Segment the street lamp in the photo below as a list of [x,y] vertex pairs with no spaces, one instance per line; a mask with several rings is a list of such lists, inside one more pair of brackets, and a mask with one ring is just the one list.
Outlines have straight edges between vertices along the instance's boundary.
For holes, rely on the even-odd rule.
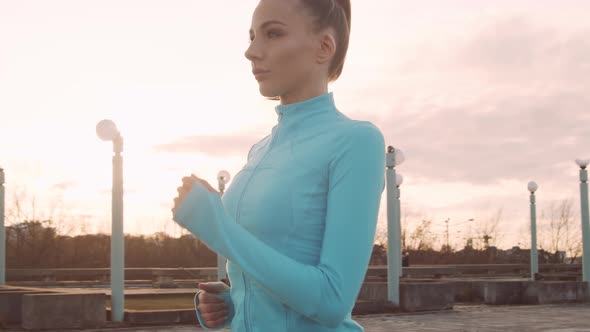
[[5,208],[5,189],[4,185],[5,181],[5,176],[4,171],[0,166],[0,286],[5,284],[5,263],[6,255],[5,232],[4,218]]
[[582,234],[583,240],[583,282],[590,282],[590,231],[588,191],[588,178],[587,167],[590,162],[589,158],[582,160],[578,159],[575,161],[580,168],[579,177],[580,175],[581,211]]
[[[396,175],[395,166],[399,166],[405,159],[402,151],[391,146],[388,146],[386,156],[386,174],[387,196],[388,241],[387,257],[388,265],[388,300],[396,305],[400,306],[399,295],[399,282],[401,270],[401,232],[399,204],[399,189],[397,188],[398,178]],[[399,178],[401,182],[404,178]]]
[[[401,247],[401,205],[400,200],[401,194],[400,187],[403,182],[403,176],[397,172],[396,177],[396,188],[397,192],[396,205],[396,211],[397,211],[396,215],[397,221],[396,219],[395,225],[398,229],[395,233],[400,235],[400,247],[398,259],[399,269],[399,274],[401,278],[403,276],[402,255],[403,255]],[[403,153],[401,159],[403,162]]]
[[112,141],[114,154],[113,158],[112,193],[112,221],[111,244],[111,319],[115,322],[122,322],[124,318],[124,243],[123,220],[123,160],[121,154],[123,150],[123,139],[114,122],[110,120],[101,120],[96,127],[96,132],[99,138],[104,141]]
[[[232,177],[229,172],[225,170],[222,170],[217,173],[218,187],[221,195],[223,195],[226,185]],[[218,280],[222,280],[226,278],[226,258],[219,254],[217,254],[217,264],[218,268],[217,272],[218,276]]]
[[396,174],[396,185],[399,189],[399,185],[400,187],[402,183],[403,185],[403,177],[400,173]]
[[450,252],[449,234],[449,226],[450,218],[448,218],[444,221],[445,223],[445,232],[446,246],[445,250],[446,252]]
[[539,186],[533,181],[528,182],[528,189],[530,193],[530,208],[531,230],[531,256],[530,260],[531,270],[531,280],[535,282],[536,275],[539,271],[538,264],[537,241],[536,213],[536,208],[535,193]]

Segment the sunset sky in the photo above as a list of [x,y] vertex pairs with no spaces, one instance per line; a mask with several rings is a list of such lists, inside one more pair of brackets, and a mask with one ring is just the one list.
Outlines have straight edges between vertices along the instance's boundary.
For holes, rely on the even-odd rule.
[[[13,208],[16,196],[26,205],[35,200],[35,217],[59,217],[61,232],[110,232],[111,144],[99,140],[94,132],[97,121],[107,118],[116,122],[125,140],[125,232],[148,234],[163,231],[178,235],[179,230],[171,220],[170,208],[181,178],[192,171],[216,186],[216,173],[223,168],[234,174],[244,165],[249,147],[267,134],[276,123],[275,102],[263,99],[244,53],[247,47],[251,16],[257,0],[208,1],[128,1],[32,1],[0,0],[0,165],[6,171],[7,209]],[[410,230],[422,219],[433,219],[433,230],[442,238],[444,221],[449,217],[454,243],[502,209],[502,247],[509,247],[523,241],[529,218],[527,182],[534,179],[538,184],[538,214],[552,202],[572,198],[577,228],[579,224],[578,168],[573,160],[590,157],[590,1],[495,0],[428,1],[352,0],[352,28],[349,52],[341,78],[330,86],[339,109],[351,118],[371,121],[383,131],[387,144],[403,149],[407,161],[397,169],[404,177],[402,205]],[[381,202],[380,227],[386,226],[385,200]]]

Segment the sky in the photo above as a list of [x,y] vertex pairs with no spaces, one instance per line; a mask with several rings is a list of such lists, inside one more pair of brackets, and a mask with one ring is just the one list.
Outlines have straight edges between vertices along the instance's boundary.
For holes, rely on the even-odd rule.
[[[268,134],[277,121],[274,102],[261,96],[245,55],[252,12],[258,1],[150,1],[38,1],[0,0],[0,165],[6,173],[8,224],[17,200],[28,217],[54,219],[61,233],[110,232],[111,143],[99,141],[94,128],[101,119],[113,119],[125,139],[125,233],[146,234],[163,231],[178,236],[182,230],[171,220],[170,208],[182,176],[193,172],[216,186],[217,171],[224,169],[235,175],[244,165],[249,147]],[[590,158],[590,26],[588,1],[482,1],[464,0],[434,1],[353,0],[352,26],[349,49],[342,77],[330,85],[339,110],[351,118],[371,121],[382,130],[387,144],[403,150],[407,160],[397,168],[404,178],[401,194],[405,226],[409,231],[424,219],[433,220],[433,231],[441,238],[448,218],[453,242],[458,245],[501,211],[499,247],[527,246],[525,235],[529,222],[528,181],[538,182],[537,208],[540,213],[556,200],[571,199],[579,227],[579,179],[575,158]],[[385,193],[379,216],[379,231],[386,229]]]

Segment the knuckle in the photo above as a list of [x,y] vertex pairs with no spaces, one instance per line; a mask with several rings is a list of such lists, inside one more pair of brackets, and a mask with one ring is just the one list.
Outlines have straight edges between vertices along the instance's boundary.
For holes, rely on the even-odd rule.
[[217,319],[216,314],[215,312],[205,311],[206,312],[201,312],[201,317],[202,315],[203,319],[212,320]]

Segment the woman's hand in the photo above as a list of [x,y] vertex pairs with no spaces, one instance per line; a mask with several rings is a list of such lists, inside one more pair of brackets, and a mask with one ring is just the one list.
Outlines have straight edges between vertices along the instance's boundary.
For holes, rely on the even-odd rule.
[[178,196],[174,200],[174,206],[172,209],[173,214],[180,205],[185,197],[196,183],[199,182],[206,187],[209,191],[219,193],[216,189],[211,186],[206,180],[200,178],[193,174],[190,176],[186,176],[182,178],[182,186],[177,188]]
[[224,325],[228,318],[228,308],[222,297],[215,294],[220,293],[229,288],[225,283],[217,281],[217,282],[198,283],[198,288],[204,291],[198,294],[199,303],[197,308],[200,312],[206,326],[211,328]]

